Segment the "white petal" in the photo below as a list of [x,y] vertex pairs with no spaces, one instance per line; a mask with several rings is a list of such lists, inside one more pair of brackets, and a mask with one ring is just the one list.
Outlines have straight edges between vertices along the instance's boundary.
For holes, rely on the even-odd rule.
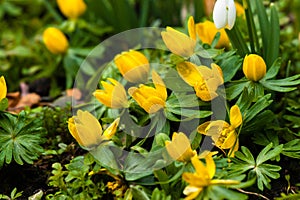
[[188,195],[192,193],[197,192],[201,189],[200,188],[193,186],[189,186],[185,187],[185,188],[183,192],[183,194]]
[[226,8],[227,6],[226,0],[217,0],[214,7],[213,13],[213,17],[214,23],[217,29],[220,29],[226,27],[228,18],[228,12]]
[[227,25],[229,30],[232,29],[233,25],[234,26],[236,18],[236,6],[235,8],[234,0],[229,0],[228,3],[228,22],[227,22],[228,24]]

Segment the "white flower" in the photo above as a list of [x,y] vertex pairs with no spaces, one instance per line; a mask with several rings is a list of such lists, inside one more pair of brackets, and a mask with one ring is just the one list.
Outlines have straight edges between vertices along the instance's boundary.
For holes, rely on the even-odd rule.
[[219,29],[224,28],[228,28],[230,31],[234,25],[236,18],[236,8],[234,2],[234,0],[217,0],[214,7],[213,14],[213,18],[215,26]]

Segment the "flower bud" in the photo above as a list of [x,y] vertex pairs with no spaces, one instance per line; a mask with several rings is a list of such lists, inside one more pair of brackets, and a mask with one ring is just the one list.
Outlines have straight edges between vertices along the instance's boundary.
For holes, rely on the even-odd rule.
[[254,81],[258,81],[262,79],[265,75],[266,73],[266,66],[265,62],[261,56],[254,54],[250,54],[245,56],[243,64],[243,71],[246,77],[250,80]]
[[131,50],[127,52],[121,52],[123,53],[117,55],[114,59],[114,61],[120,72],[125,79],[130,82],[135,83],[142,83],[147,81],[150,68],[149,62],[147,58],[141,53],[137,51],[133,50]]
[[67,39],[63,32],[62,33],[59,29],[52,27],[48,27],[43,33],[43,41],[49,51],[54,54],[61,54],[66,52],[68,48],[69,44]]
[[78,18],[78,17],[84,13],[86,9],[86,5],[84,1],[82,0],[57,0],[57,3],[59,8],[63,15],[67,17],[67,18],[74,19]]

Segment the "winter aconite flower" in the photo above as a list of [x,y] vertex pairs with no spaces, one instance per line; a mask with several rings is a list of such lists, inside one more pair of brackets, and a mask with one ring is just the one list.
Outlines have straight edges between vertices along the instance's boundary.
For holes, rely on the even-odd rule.
[[221,68],[217,65],[213,63],[210,68],[209,68],[205,66],[197,66],[190,62],[184,62],[177,64],[177,70],[179,74],[184,81],[191,86],[193,86],[197,96],[202,100],[205,101],[210,101],[217,97],[218,96],[217,91],[216,93],[218,87],[223,84],[223,74]]
[[172,136],[172,141],[165,141],[166,148],[169,155],[174,159],[181,162],[189,162],[192,157],[198,153],[196,151],[191,149],[191,147],[190,142],[188,138],[184,133],[180,132],[178,133],[174,132]]
[[125,79],[130,82],[135,83],[142,83],[147,81],[150,68],[149,62],[147,58],[141,53],[137,51],[133,50],[131,50],[126,52],[122,52],[122,53],[117,55],[114,59],[114,61],[120,72]]
[[93,94],[100,102],[108,107],[113,108],[124,108],[128,107],[128,103],[125,89],[122,84],[121,84],[117,81],[115,79],[109,78],[108,79],[111,83],[111,84],[104,81],[101,81],[101,83],[104,89],[102,90],[99,89],[94,92]]
[[183,193],[188,196],[184,199],[186,200],[190,200],[198,198],[197,197],[206,187],[216,185],[233,185],[238,184],[241,182],[234,180],[225,180],[213,179],[214,176],[216,171],[216,166],[211,154],[209,154],[205,157],[206,165],[205,165],[200,161],[196,155],[191,159],[192,165],[194,166],[195,172],[193,173],[187,172],[183,173],[182,178],[182,179],[188,183],[188,186],[186,186],[183,192]]
[[213,13],[213,17],[214,23],[217,29],[225,28],[232,29],[233,25],[234,26],[236,18],[236,9],[235,5],[234,0],[217,0],[214,7]]
[[4,76],[1,76],[0,79],[0,103],[1,101],[1,100],[5,98],[7,94],[7,89],[6,82]]
[[245,56],[243,64],[243,71],[246,77],[250,80],[254,81],[258,81],[262,79],[265,76],[266,72],[266,64],[262,57],[258,55],[254,54],[250,54]]
[[101,143],[105,140],[108,140],[116,133],[117,127],[119,123],[119,118],[117,118],[103,133],[102,127],[97,119],[91,114],[87,111],[78,110],[77,115],[70,118],[69,117],[68,124],[68,128],[70,132],[72,135],[80,145],[87,148],[91,148]]
[[133,98],[147,113],[151,114],[156,112],[165,107],[165,105],[167,97],[167,92],[166,87],[163,81],[159,75],[154,71],[152,71],[152,78],[155,88],[141,84],[138,89],[137,87],[133,87],[129,88],[128,92]]
[[229,47],[229,39],[226,33],[224,28],[218,30],[214,24],[214,23],[208,20],[205,21],[200,23],[198,23],[195,25],[196,29],[196,32],[198,36],[202,42],[203,43],[211,44],[213,41],[215,36],[219,31],[220,33],[220,38],[216,46],[216,48]]
[[166,30],[161,33],[162,37],[163,40],[168,49],[173,53],[180,56],[185,57],[189,57],[194,54],[194,52],[196,44],[196,37],[194,27],[194,20],[190,17],[188,24],[190,37],[185,34],[178,31],[170,27],[167,27]]
[[230,112],[230,123],[229,125],[226,121],[220,120],[206,122],[200,125],[197,129],[199,133],[209,136],[211,136],[212,140],[214,141],[214,145],[223,150],[224,149],[230,149],[229,154],[231,155],[229,156],[234,156],[234,152],[238,150],[238,145],[239,147],[237,134],[235,130],[235,129],[241,125],[242,121],[242,116],[239,107],[235,105],[231,107]]
[[66,52],[68,48],[69,44],[67,39],[63,32],[62,32],[58,29],[54,27],[48,27],[43,33],[43,41],[45,45],[50,52],[54,54],[61,54]]
[[85,0],[57,0],[57,3],[60,10],[65,17],[72,19],[76,19],[83,14],[86,10],[86,5],[84,1]]

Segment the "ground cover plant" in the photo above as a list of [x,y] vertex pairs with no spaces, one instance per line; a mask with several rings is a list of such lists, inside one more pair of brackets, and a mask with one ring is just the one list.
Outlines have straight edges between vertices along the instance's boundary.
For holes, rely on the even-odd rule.
[[199,199],[296,199],[300,198],[299,185],[300,134],[299,99],[300,84],[299,35],[300,15],[296,12],[300,5],[296,0],[283,1],[242,0],[160,1],[138,0],[123,1],[63,0],[52,1],[30,0],[23,1],[3,0],[0,4],[1,33],[0,46],[0,199],[135,199],[140,200]]

